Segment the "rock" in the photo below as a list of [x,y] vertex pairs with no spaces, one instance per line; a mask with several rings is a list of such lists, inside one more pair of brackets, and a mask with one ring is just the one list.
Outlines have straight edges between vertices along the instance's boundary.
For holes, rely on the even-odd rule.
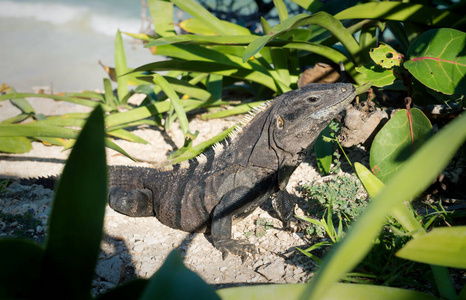
[[275,260],[269,264],[258,267],[256,271],[268,279],[269,281],[276,282],[280,281],[281,279],[285,274],[285,267],[284,260],[282,259],[277,259]]
[[377,131],[388,119],[388,113],[375,107],[375,104],[371,101],[367,101],[355,106],[347,109],[344,121],[344,125],[341,132],[340,141],[342,146],[348,148],[358,144],[369,145],[372,141],[378,131]]
[[125,266],[119,256],[115,256],[110,259],[99,261],[96,267],[96,274],[102,278],[106,281],[112,284],[117,285],[122,279],[124,275]]

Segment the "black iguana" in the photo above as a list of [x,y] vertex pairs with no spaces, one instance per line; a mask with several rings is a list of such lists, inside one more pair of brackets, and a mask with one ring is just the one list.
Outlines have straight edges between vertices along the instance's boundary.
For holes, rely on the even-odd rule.
[[164,171],[148,168],[121,166],[109,166],[109,203],[110,207],[119,212],[133,217],[144,216],[155,216],[162,223],[170,227],[190,232],[211,232],[214,246],[221,251],[224,257],[230,252],[241,256],[244,261],[248,253],[255,253],[255,246],[232,239],[232,222],[248,215],[274,193],[278,192],[275,208],[287,228],[294,211],[294,206],[286,196],[285,187],[291,175],[319,134],[337,114],[341,112],[355,96],[355,89],[352,84],[338,83],[335,84],[310,84],[299,89],[282,94],[254,111],[249,120],[239,125],[232,135],[222,143],[215,145],[212,151],[184,164],[174,166],[172,170]]
[[[273,194],[277,192],[274,206],[285,227],[290,227],[290,221],[294,212],[294,205],[288,197],[285,188],[291,175],[321,132],[336,115],[340,113],[355,96],[355,89],[352,84],[337,83],[335,84],[309,84],[299,89],[285,93],[257,108],[241,123],[237,127],[229,137],[206,153],[188,162],[173,166],[172,170],[162,170],[150,168],[126,166],[109,166],[109,204],[111,208],[123,214],[134,217],[154,216],[162,223],[170,227],[189,232],[210,232],[215,247],[222,252],[224,259],[228,253],[239,254],[244,262],[249,253],[254,253],[256,249],[249,243],[232,239],[232,223],[245,217]],[[34,183],[51,186],[50,177],[35,179]]]

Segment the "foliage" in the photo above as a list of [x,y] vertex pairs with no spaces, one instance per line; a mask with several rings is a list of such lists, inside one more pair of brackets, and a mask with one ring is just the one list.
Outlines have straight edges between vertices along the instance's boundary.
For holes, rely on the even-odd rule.
[[[367,204],[366,198],[362,192],[362,187],[358,179],[352,176],[339,175],[328,181],[319,184],[314,182],[309,184],[305,184],[301,186],[310,202],[315,202],[322,207],[331,207],[332,214],[336,215],[339,217],[345,217],[348,221],[356,219],[357,217],[363,210]],[[313,209],[313,213],[319,213],[318,210]]]
[[[105,207],[107,192],[106,163],[104,147],[104,122],[102,109],[97,107],[87,121],[68,159],[55,194],[52,210],[49,220],[47,238],[45,246],[17,238],[0,238],[0,298],[17,299],[91,299],[90,290],[101,242]],[[156,296],[162,299],[183,299],[187,297],[197,299],[219,299],[212,288],[203,282],[201,278],[183,265],[180,257],[173,251],[160,269],[150,280],[137,280],[117,288],[98,298],[101,299],[151,299]],[[183,289],[178,288],[183,284]]]

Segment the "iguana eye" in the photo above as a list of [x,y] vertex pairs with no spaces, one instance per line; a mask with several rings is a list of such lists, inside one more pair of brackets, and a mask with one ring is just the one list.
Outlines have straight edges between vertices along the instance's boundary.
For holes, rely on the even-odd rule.
[[277,127],[278,129],[282,129],[284,126],[284,121],[279,115],[277,118]]
[[306,100],[312,104],[316,104],[320,102],[321,98],[320,96],[309,96]]

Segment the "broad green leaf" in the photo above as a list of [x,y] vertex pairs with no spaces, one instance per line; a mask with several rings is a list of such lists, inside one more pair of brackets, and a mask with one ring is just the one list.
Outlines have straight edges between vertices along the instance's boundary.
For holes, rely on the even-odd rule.
[[[411,117],[411,122],[409,119],[407,111],[403,109],[397,112],[383,127],[376,136],[372,144],[370,152],[370,164],[373,172],[382,182],[387,183],[411,156],[416,151],[433,135],[432,125],[426,116],[417,107],[409,110]],[[410,122],[412,123],[412,134],[410,128]]]
[[388,182],[386,186],[372,201],[367,207],[365,211],[351,227],[341,242],[331,249],[321,265],[319,270],[306,289],[300,299],[321,299],[328,292],[332,290],[332,285],[346,273],[351,271],[364,257],[370,250],[375,239],[380,231],[386,215],[394,207],[412,199],[430,185],[434,179],[448,163],[457,150],[466,139],[466,115],[463,114],[451,122],[430,139],[403,165],[395,176]]
[[396,79],[396,77],[393,70],[384,68],[378,65],[372,64],[368,64],[370,65],[365,65],[360,67],[356,67],[355,70],[360,73],[364,75],[363,80],[368,81],[372,81],[372,85],[378,87],[384,87],[389,85],[393,83]]
[[189,132],[189,122],[185,112],[178,96],[171,86],[170,86],[168,82],[162,75],[158,74],[154,74],[153,79],[154,83],[160,87],[170,99],[171,104],[178,116],[180,123],[181,128],[185,137]]
[[418,4],[382,1],[384,2],[371,2],[353,6],[335,15],[335,18],[340,20],[349,19],[371,19],[390,20],[406,22],[405,21],[441,27],[448,27],[460,20],[460,16],[447,10],[442,10]]
[[128,76],[124,75],[128,73],[128,69],[127,65],[126,58],[122,36],[120,31],[118,29],[115,39],[115,68],[117,83],[117,91],[118,97],[120,104],[126,104],[128,92]]
[[[207,35],[218,35],[217,31],[206,25],[205,23],[198,19],[189,18],[189,19],[184,20],[178,24],[181,28],[188,32],[196,34]],[[236,27],[235,33],[241,34],[250,35],[249,30],[239,25],[225,21],[219,21],[226,26],[231,27]]]
[[29,152],[32,148],[31,142],[28,138],[19,136],[21,137],[0,137],[0,152],[15,153],[25,153]]
[[421,237],[410,241],[400,250],[395,254],[399,257],[423,263],[449,267],[466,269],[466,226],[456,226],[454,227],[438,227]]
[[185,267],[181,259],[177,250],[173,250],[168,256],[163,264],[157,272],[150,278],[142,295],[139,299],[143,300],[158,299],[220,299],[216,294],[214,288],[205,283],[197,274]]
[[176,34],[174,28],[173,20],[174,10],[173,5],[170,1],[158,0],[148,0],[148,4],[154,27],[156,31],[157,35],[164,37],[171,36]]
[[178,7],[203,23],[212,29],[218,34],[227,35],[231,34],[236,35],[249,35],[250,33],[248,29],[237,25],[233,23],[221,21],[206,9],[200,4],[193,0],[170,0]]
[[466,94],[465,73],[466,75],[466,55],[464,52],[466,45],[466,33],[454,29],[444,28],[428,30],[415,40],[408,49],[408,53],[409,59],[404,63],[404,67],[418,80],[429,88],[439,91],[445,94]]
[[103,110],[98,106],[90,116],[81,132],[77,141],[68,159],[57,187],[51,214],[49,218],[48,234],[46,242],[40,283],[43,290],[47,292],[48,298],[75,299],[88,299],[101,242],[104,215],[107,196],[107,175],[104,142],[104,127]]
[[371,49],[369,53],[374,63],[386,69],[390,69],[394,67],[400,67],[404,59],[403,55],[398,52],[387,44],[381,43],[379,47]]
[[37,244],[31,241],[16,238],[0,239],[0,299],[28,299],[39,298],[37,292],[40,286],[40,275],[44,250]]
[[330,127],[328,125],[319,135],[315,142],[314,147],[314,151],[316,155],[317,163],[319,170],[323,175],[328,175],[332,161],[332,142],[324,140],[324,137],[330,137],[331,131]]
[[[361,284],[335,283],[328,290],[327,294],[319,299],[321,300],[340,299],[354,300],[393,299],[410,299],[414,300],[419,299],[440,299],[428,294],[405,289],[373,285]],[[218,290],[217,293],[223,300],[250,299],[267,299],[271,300],[280,299],[297,299],[306,288],[306,284],[274,284],[270,285],[263,285],[239,287],[227,288]]]

